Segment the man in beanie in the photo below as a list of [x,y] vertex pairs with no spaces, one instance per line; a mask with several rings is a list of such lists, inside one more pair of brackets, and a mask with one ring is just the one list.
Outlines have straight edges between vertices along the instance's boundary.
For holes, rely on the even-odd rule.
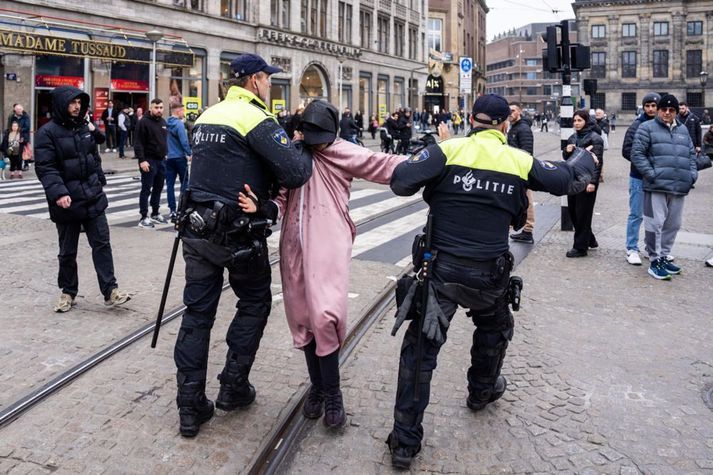
[[681,268],[667,260],[682,222],[684,199],[697,179],[696,155],[693,143],[686,127],[676,120],[680,105],[674,95],[666,94],[659,99],[657,117],[640,125],[635,135],[631,151],[631,162],[642,175],[644,195],[643,215],[646,247],[650,260],[649,274],[659,280],[670,280],[672,275],[680,274]]
[[[639,253],[639,231],[643,216],[643,187],[642,176],[632,163],[630,167],[629,182],[629,202],[630,212],[627,219],[626,236],[626,248],[627,262],[632,265],[641,265],[642,263]],[[661,99],[660,95],[654,92],[650,92],[644,96],[642,101],[643,111],[632,123],[626,131],[622,148],[622,156],[631,163],[631,150],[636,132],[641,124],[656,117],[657,103]]]
[[[214,405],[225,412],[250,405],[257,395],[248,378],[271,308],[271,271],[266,240],[265,220],[245,216],[238,204],[238,195],[248,183],[259,200],[267,201],[280,187],[295,188],[305,183],[311,175],[311,157],[292,142],[266,104],[271,86],[270,75],[282,71],[254,53],[237,56],[231,63],[233,77],[228,81],[229,89],[224,100],[202,112],[193,131],[191,172],[188,188],[183,194],[177,218],[179,226],[186,223],[182,231],[183,255],[186,266],[183,299],[186,307],[174,351],[177,373],[180,432],[183,437],[196,437],[201,425],[214,415],[214,406],[205,393],[211,331],[221,295],[224,271],[228,269],[228,281],[238,298],[237,309],[226,338],[228,346],[225,367],[218,377],[221,387]],[[189,220],[184,212],[192,209]]]
[[92,251],[92,257],[100,288],[107,306],[121,305],[131,298],[127,293],[119,291],[115,276],[109,230],[105,212],[109,202],[103,190],[106,181],[98,154],[98,145],[104,143],[105,137],[86,117],[89,106],[89,95],[77,88],[62,85],[52,91],[53,119],[38,130],[35,139],[35,154],[37,176],[44,188],[49,207],[50,218],[56,225],[59,237],[59,267],[58,284],[62,292],[54,308],[55,312],[68,312],[75,304],[75,298],[78,292],[78,273],[76,260],[80,233],[83,228]]
[[[468,315],[476,326],[471,349],[471,365],[468,371],[468,407],[476,412],[501,397],[506,389],[506,380],[500,373],[507,347],[513,335],[514,320],[509,308],[510,272],[515,261],[509,250],[508,232],[510,225],[519,230],[525,223],[528,201],[525,190],[530,189],[561,195],[583,191],[594,172],[595,162],[591,154],[584,150],[568,162],[548,162],[536,160],[526,152],[507,145],[506,132],[511,111],[504,97],[492,94],[479,97],[475,102],[470,120],[473,130],[464,138],[454,138],[428,147],[396,167],[390,186],[397,195],[412,195],[425,187],[423,195],[430,208],[432,219],[431,251],[436,257],[430,272],[437,304],[434,309],[430,303],[420,317],[412,320],[405,334],[401,349],[393,428],[387,440],[395,468],[408,468],[414,456],[420,451],[423,434],[423,415],[429,401],[431,379],[439,351],[445,340],[448,325],[459,306],[469,308]],[[419,354],[420,319],[424,319],[422,349]],[[423,253],[415,246],[414,262],[420,262]],[[399,315],[409,307],[403,299]],[[425,322],[433,314],[438,317],[427,326]],[[438,131],[445,136],[445,125]],[[420,373],[415,372],[420,358]],[[402,320],[398,319],[395,331]],[[416,387],[415,373],[419,382]]]

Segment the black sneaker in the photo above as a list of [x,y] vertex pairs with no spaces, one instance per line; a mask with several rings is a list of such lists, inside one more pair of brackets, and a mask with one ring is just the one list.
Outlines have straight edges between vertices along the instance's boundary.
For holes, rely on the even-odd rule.
[[519,242],[534,244],[534,240],[532,232],[524,231],[519,232],[521,233],[512,234],[510,235],[510,239],[514,241]]
[[346,422],[346,414],[343,405],[342,391],[338,390],[325,394],[324,399],[325,413],[323,421],[325,426],[330,429],[334,429],[342,427]]
[[566,252],[566,257],[570,258],[574,258],[583,257],[587,256],[587,251],[585,250],[581,250],[573,248]]
[[391,453],[392,459],[392,466],[397,469],[406,470],[410,468],[413,458],[420,452],[421,448],[420,444],[416,447],[398,446],[398,440],[394,432],[389,434],[386,442]]
[[307,398],[303,406],[302,411],[305,418],[312,419],[317,419],[322,416],[324,409],[324,395],[321,389],[313,385],[312,385],[308,393]]
[[466,401],[468,407],[473,411],[478,411],[486,407],[486,405],[495,401],[502,397],[507,387],[507,381],[505,377],[501,375],[497,378],[491,394],[487,401],[476,400],[470,393]]

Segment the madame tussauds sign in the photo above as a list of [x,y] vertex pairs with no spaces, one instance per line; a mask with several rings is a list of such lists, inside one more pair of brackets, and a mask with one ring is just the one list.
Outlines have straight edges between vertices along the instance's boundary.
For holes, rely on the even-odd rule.
[[[26,52],[33,52],[37,54],[51,54],[69,56],[87,57],[134,62],[151,63],[151,49],[111,43],[60,37],[4,30],[0,29],[0,48]],[[193,54],[186,52],[157,50],[157,62],[177,66],[193,66]]]

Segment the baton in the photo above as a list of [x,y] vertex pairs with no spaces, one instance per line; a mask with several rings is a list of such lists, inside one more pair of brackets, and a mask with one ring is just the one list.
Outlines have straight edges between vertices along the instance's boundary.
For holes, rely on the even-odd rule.
[[417,357],[416,362],[416,368],[414,376],[414,388],[413,401],[417,403],[420,399],[419,387],[420,383],[420,376],[423,354],[423,325],[429,297],[430,265],[432,260],[431,245],[432,223],[432,216],[430,212],[427,218],[422,265],[420,273],[422,278],[421,283],[421,309],[419,321],[417,325],[418,329],[417,346],[416,353]]
[[151,344],[151,348],[155,348],[160,330],[168,292],[176,258],[178,247],[180,240],[180,233],[177,230],[174,241],[168,269],[164,285],[155,325]]

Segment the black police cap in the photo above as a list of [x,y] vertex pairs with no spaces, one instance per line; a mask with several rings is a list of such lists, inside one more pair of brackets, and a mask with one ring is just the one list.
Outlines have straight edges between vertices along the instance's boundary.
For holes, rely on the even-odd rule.
[[[479,97],[475,102],[472,109],[473,120],[482,124],[497,125],[507,120],[510,114],[510,110],[508,102],[503,97],[496,94],[487,94]],[[476,114],[483,114],[488,116],[491,120],[479,119]]]

